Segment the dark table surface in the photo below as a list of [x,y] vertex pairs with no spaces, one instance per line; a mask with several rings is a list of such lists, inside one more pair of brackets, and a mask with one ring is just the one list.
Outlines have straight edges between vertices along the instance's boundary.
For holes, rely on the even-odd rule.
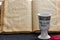
[[[0,40],[41,40],[36,37],[41,33],[34,33],[26,34],[20,33],[22,34],[0,34]],[[55,35],[60,35],[60,33],[51,33],[49,34],[50,36]]]

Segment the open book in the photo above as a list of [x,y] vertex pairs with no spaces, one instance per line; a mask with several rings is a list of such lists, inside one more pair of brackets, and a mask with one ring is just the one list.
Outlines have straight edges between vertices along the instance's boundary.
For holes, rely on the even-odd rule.
[[3,18],[3,32],[36,32],[40,31],[39,26],[39,20],[37,14],[39,13],[46,12],[50,12],[52,14],[51,18],[50,27],[49,31],[52,32],[60,32],[60,1],[58,0],[4,0],[4,9],[3,7],[4,11],[4,14],[2,10]]

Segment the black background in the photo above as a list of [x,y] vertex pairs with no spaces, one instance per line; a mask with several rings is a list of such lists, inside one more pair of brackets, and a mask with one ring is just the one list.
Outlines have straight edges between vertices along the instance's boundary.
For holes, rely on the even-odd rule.
[[[28,34],[24,33],[26,34],[20,33],[22,34],[16,33],[18,34],[0,34],[0,40],[41,40],[36,37],[41,33],[32,33]],[[49,35],[51,36],[56,35],[60,35],[60,33],[50,33]]]

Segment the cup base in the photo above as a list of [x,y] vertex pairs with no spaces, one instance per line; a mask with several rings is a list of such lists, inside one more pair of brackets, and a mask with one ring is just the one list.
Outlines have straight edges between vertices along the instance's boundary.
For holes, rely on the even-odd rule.
[[46,37],[39,35],[38,38],[41,39],[49,39],[51,37],[49,35],[45,36]]

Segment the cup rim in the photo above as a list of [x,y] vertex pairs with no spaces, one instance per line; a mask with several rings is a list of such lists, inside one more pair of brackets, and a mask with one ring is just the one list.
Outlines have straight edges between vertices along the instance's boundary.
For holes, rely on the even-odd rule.
[[36,15],[46,17],[47,16],[51,16],[52,14],[48,12],[43,12],[45,13],[39,13]]

